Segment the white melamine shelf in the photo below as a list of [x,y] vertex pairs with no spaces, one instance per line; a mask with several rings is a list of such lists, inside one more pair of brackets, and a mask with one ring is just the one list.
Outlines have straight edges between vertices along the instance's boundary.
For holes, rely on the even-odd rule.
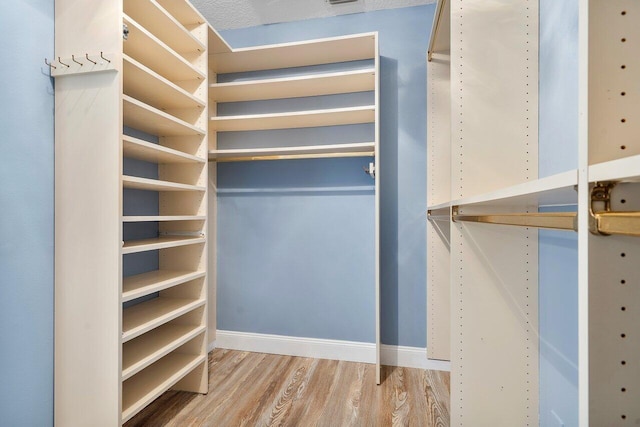
[[191,34],[176,18],[171,15],[156,0],[126,0],[123,2],[124,8],[124,13],[135,20],[147,30],[154,34],[175,51],[180,53],[187,52],[204,52],[207,48]]
[[127,95],[123,95],[123,121],[124,125],[157,136],[182,136],[203,135],[207,132],[193,125]]
[[123,80],[123,93],[159,109],[178,109],[199,108],[203,109],[206,105],[204,101],[200,100],[180,87],[160,75],[127,55],[123,55],[123,65],[124,69]]
[[206,362],[206,355],[190,355],[186,354],[172,353],[164,357],[144,370],[123,383],[122,390],[122,423],[126,422],[141,410],[202,363]]
[[369,143],[337,144],[327,145],[286,147],[241,149],[217,150],[209,151],[209,159],[222,162],[227,161],[266,160],[273,159],[277,159],[288,156],[311,156],[351,157],[358,156],[362,157],[373,156],[375,151],[375,143],[371,142]]
[[133,339],[176,318],[204,305],[206,301],[202,299],[172,298],[163,297],[159,297],[130,307],[123,310],[122,321],[123,328],[122,337],[122,342],[124,343]]
[[354,107],[281,113],[234,116],[219,116],[210,118],[210,131],[243,131],[298,128],[331,126],[366,123],[373,123],[375,119],[375,106],[365,106],[361,107]]
[[205,276],[205,271],[198,271],[194,272],[190,271],[156,270],[149,272],[123,278],[122,286],[123,290],[122,298],[122,302],[125,302],[188,282]]
[[527,182],[480,195],[456,200],[450,202],[451,206],[477,205],[484,204],[494,206],[518,204],[534,204],[540,206],[565,205],[570,205],[577,204],[577,192],[574,187],[577,185],[577,169],[566,172]]
[[451,24],[449,0],[438,0],[437,2],[434,23],[432,27],[428,52],[429,54],[439,52],[445,52],[450,50],[450,32]]
[[174,216],[123,216],[123,222],[127,223],[136,222],[159,222],[182,221],[202,221],[206,220],[206,216],[179,215]]
[[123,157],[132,158],[149,162],[161,164],[168,163],[206,163],[205,159],[170,148],[129,136],[123,134]]
[[123,344],[122,377],[122,382],[128,379],[150,365],[202,333],[206,330],[205,326],[165,324],[135,339]]
[[236,49],[229,53],[210,54],[210,68],[217,73],[229,73],[298,67],[323,64],[370,59],[374,58],[376,52],[375,33],[362,34],[299,42],[270,45]]
[[631,156],[623,158],[601,163],[590,165],[588,173],[589,178],[589,182],[618,181],[635,182],[640,181],[640,155]]
[[369,91],[375,90],[375,69],[370,69],[299,76],[294,77],[210,84],[210,100],[216,102],[231,102],[291,98]]
[[127,41],[123,43],[125,54],[142,63],[164,77],[173,82],[189,80],[203,80],[207,77],[172,49],[152,34],[131,18],[124,15],[124,23],[129,27],[129,37]]
[[451,202],[446,202],[435,205],[432,205],[427,207],[428,210],[439,210],[446,209],[451,207]]
[[123,188],[132,189],[152,191],[206,191],[206,187],[187,184],[178,183],[138,177],[128,176],[122,176]]
[[229,53],[232,52],[232,48],[228,44],[210,24],[208,27],[208,46],[209,54]]
[[122,254],[128,254],[169,248],[204,243],[205,241],[205,237],[181,236],[162,236],[162,237],[147,239],[125,241],[122,250]]

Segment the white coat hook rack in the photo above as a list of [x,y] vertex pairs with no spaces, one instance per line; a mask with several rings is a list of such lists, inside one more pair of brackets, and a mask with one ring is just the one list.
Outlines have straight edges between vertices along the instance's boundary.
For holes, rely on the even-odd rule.
[[116,71],[113,54],[106,54],[102,51],[98,54],[91,54],[87,53],[77,54],[73,54],[68,57],[63,57],[59,56],[58,59],[50,62],[45,58],[45,64],[49,66],[53,77],[58,77],[79,74],[112,71]]

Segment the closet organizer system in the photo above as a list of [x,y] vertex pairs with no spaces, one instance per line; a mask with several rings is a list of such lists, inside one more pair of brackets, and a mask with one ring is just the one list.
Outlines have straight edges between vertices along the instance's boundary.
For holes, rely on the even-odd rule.
[[[123,424],[168,389],[206,393],[208,388],[207,347],[215,335],[215,199],[216,161],[353,156],[373,156],[371,175],[378,172],[378,46],[376,33],[244,49],[231,49],[188,2],[181,0],[137,0],[86,2],[56,0],[56,60],[46,61],[56,81],[55,272],[55,424],[61,426],[111,426]],[[374,123],[375,131],[371,141],[353,144],[226,150],[216,150],[216,133],[229,131],[333,126],[356,123]],[[375,105],[273,114],[216,117],[216,103],[350,93],[361,91],[375,92]],[[369,59],[367,69],[281,78],[216,84],[216,74],[327,64]],[[376,334],[379,338],[378,295],[379,178],[375,182],[376,236],[376,314]],[[379,381],[379,341],[377,337],[376,354]],[[131,166],[132,162],[143,160],[144,167]],[[145,176],[134,176],[138,170],[146,171]]]
[[[640,418],[640,335],[636,331],[640,317],[637,260],[640,255],[640,89],[640,59],[638,52],[640,3],[630,0],[581,0],[580,5],[580,71],[578,169],[546,177],[538,177],[537,115],[538,3],[526,0],[502,0],[490,3],[479,0],[443,0],[438,2],[428,59],[428,258],[429,358],[452,360],[451,397],[451,425],[538,425],[538,228],[549,228],[578,233],[579,413],[580,425],[624,425]],[[545,212],[546,206],[564,207],[563,212]]]

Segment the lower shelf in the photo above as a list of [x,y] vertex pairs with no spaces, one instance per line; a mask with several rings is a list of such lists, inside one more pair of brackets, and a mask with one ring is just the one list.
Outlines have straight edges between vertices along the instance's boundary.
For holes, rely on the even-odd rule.
[[122,302],[126,302],[166,289],[170,288],[189,281],[204,277],[206,273],[203,271],[197,271],[193,272],[187,271],[161,270],[158,270],[123,278],[123,287]]
[[126,422],[163,393],[174,385],[202,363],[206,363],[206,355],[196,355],[178,354],[174,353],[166,356],[123,383],[122,388],[122,423]]
[[123,310],[122,326],[123,330],[122,337],[122,342],[124,343],[137,337],[199,307],[204,305],[207,300],[201,299],[175,298],[159,297],[152,300],[144,302]]
[[167,324],[158,328],[124,344],[122,355],[122,381],[125,381],[150,365],[202,333],[207,329],[202,325],[181,325]]
[[125,241],[122,250],[122,254],[128,254],[163,249],[181,246],[204,243],[206,239],[203,237],[179,236],[163,236],[161,237],[148,239]]

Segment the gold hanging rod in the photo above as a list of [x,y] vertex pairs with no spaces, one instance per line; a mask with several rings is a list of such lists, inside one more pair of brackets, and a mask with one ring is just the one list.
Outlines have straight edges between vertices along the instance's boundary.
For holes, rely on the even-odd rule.
[[322,158],[358,157],[374,157],[375,155],[374,151],[368,152],[354,152],[350,153],[346,152],[322,153],[295,154],[277,155],[262,155],[250,156],[222,157],[210,159],[210,161],[219,162],[235,162],[258,161],[281,160],[303,159]]
[[452,212],[452,220],[455,222],[470,222],[494,224],[528,227],[577,231],[577,213],[571,212],[549,213],[519,213],[497,214],[468,215],[458,214],[458,206],[454,206]]
[[609,235],[621,235],[636,236],[640,237],[640,212],[601,212],[592,214],[591,231],[596,234]]

